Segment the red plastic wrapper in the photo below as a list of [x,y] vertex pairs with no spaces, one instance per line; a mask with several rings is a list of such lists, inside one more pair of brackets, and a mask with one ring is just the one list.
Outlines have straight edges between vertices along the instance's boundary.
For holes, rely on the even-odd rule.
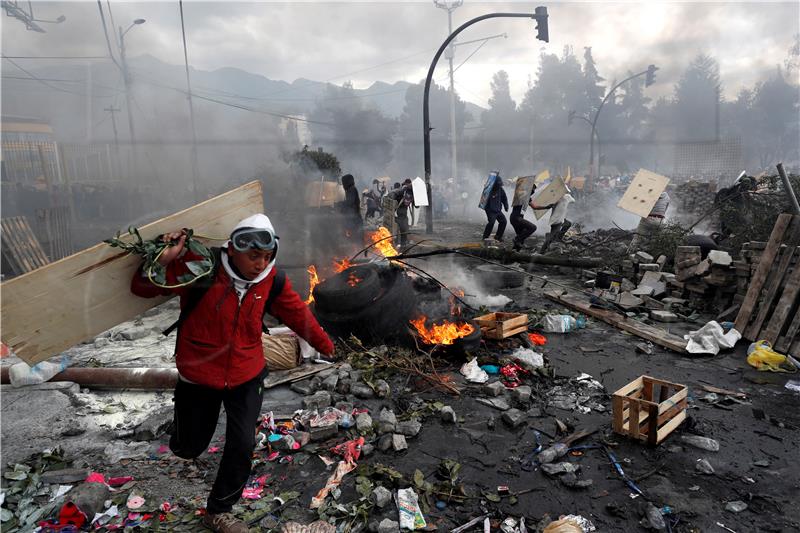
[[357,439],[351,440],[338,445],[331,449],[332,453],[342,456],[347,463],[355,463],[359,458],[364,442],[364,437],[360,437]]
[[530,333],[529,332],[528,337],[532,344],[539,346],[544,345],[548,342],[547,341],[546,337],[540,334],[536,333]]

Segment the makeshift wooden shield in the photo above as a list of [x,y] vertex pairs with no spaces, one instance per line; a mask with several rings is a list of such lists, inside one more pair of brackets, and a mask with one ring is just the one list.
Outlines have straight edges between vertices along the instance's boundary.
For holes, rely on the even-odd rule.
[[512,202],[512,206],[527,206],[535,180],[535,176],[524,176],[516,178],[516,184]]
[[655,205],[660,195],[666,188],[670,180],[666,177],[641,168],[618,203],[618,207],[644,218],[648,216],[652,209]]
[[[17,355],[31,365],[49,358],[83,341],[91,339],[110,328],[133,318],[168,299],[164,297],[148,299],[136,297],[129,292],[131,279],[142,260],[102,243],[0,284],[2,292],[2,340]],[[261,181],[254,181],[231,191],[139,228],[143,239],[150,239],[160,234],[184,228],[192,228],[196,233],[225,239],[240,220],[255,213],[264,212]]]
[[497,172],[490,172],[490,173],[484,186],[479,202],[479,209],[485,209],[494,186],[498,176]]
[[[552,204],[557,202],[566,194],[570,192],[569,188],[564,183],[562,177],[556,177],[538,188],[532,201],[535,205],[542,206]],[[533,212],[537,220],[542,218],[548,211],[547,209],[534,209]]]
[[412,182],[412,189],[414,197],[414,205],[417,207],[421,207],[428,206],[429,202],[426,185],[424,180],[420,177],[416,177]]

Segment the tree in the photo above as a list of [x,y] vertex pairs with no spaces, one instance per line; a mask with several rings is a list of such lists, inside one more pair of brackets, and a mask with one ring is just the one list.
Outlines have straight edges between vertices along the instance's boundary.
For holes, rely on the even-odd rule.
[[800,155],[800,135],[798,131],[798,109],[800,109],[800,86],[788,84],[779,66],[771,77],[757,86],[752,97],[752,112],[754,133],[752,141],[757,153],[760,168],[765,169],[782,160],[789,159],[797,159]]
[[[489,109],[483,112],[481,118],[481,140],[484,144],[483,150],[473,151],[473,165],[485,172],[494,169],[500,170],[503,175],[512,175],[531,166],[525,162],[526,156],[530,161],[529,150],[530,129],[528,124],[517,110],[517,106],[511,96],[509,78],[507,72],[500,70],[494,74],[490,83],[491,95],[489,99]],[[486,165],[492,168],[482,168]]]
[[719,139],[721,92],[722,88],[720,80],[719,65],[711,56],[700,54],[692,61],[675,87],[675,132],[677,140],[681,142],[692,142],[713,141]]
[[583,73],[585,85],[584,91],[586,102],[590,110],[595,111],[599,107],[605,95],[605,87],[600,83],[606,80],[600,76],[597,70],[592,54],[591,47],[584,47],[584,64]]

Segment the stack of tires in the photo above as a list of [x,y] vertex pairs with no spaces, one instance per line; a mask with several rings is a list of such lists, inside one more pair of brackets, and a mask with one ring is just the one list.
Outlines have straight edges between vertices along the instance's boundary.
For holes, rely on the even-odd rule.
[[[401,338],[407,335],[408,322],[412,318],[416,304],[416,296],[410,279],[401,268],[390,266],[381,267],[372,264],[351,267],[327,279],[316,286],[313,292],[314,298],[314,313],[320,323],[327,332],[335,337],[346,338],[353,334],[363,341],[380,342],[389,339]],[[361,281],[351,286],[351,273]]]

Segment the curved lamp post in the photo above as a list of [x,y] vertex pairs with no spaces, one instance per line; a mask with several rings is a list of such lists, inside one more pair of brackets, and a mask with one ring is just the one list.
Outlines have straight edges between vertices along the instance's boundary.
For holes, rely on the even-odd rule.
[[451,41],[466,28],[482,20],[493,18],[528,18],[537,20],[537,39],[549,42],[547,7],[535,7],[534,13],[493,13],[480,16],[472,19],[462,25],[449,35],[437,51],[432,61],[426,78],[423,101],[423,133],[424,155],[425,179],[428,198],[428,205],[426,209],[426,233],[431,234],[433,230],[433,202],[430,179],[431,171],[430,123],[429,106],[429,93],[435,68],[440,57]]

